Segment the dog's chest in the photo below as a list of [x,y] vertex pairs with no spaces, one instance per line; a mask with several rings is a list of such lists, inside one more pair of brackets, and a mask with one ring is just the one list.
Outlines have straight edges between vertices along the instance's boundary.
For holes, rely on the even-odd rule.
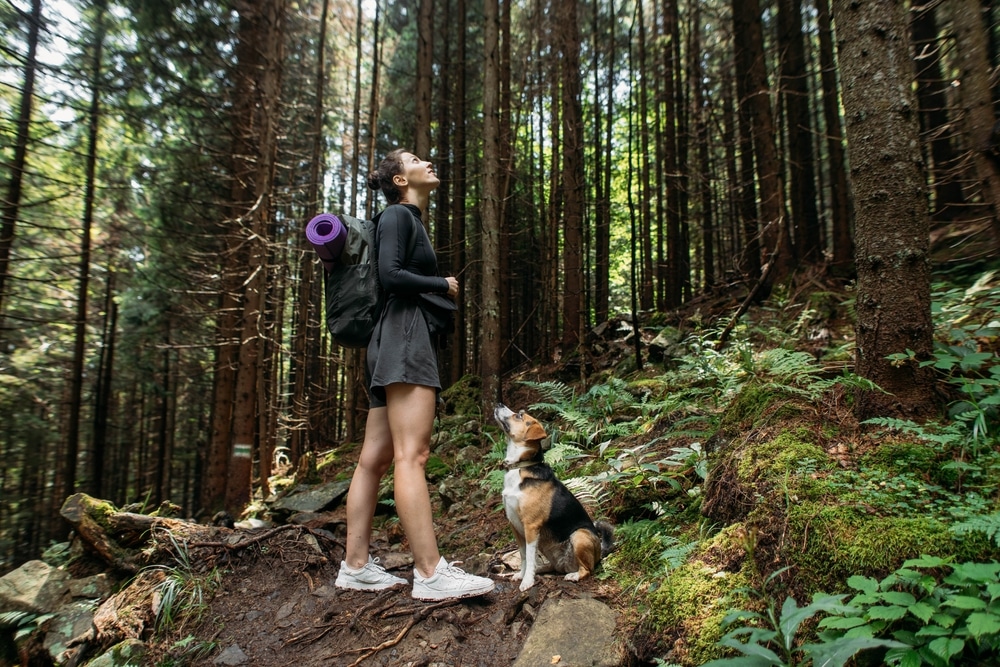
[[502,494],[505,511],[508,519],[515,527],[519,532],[523,532],[519,511],[520,504],[522,493],[520,489],[521,475],[519,469],[509,470],[505,475],[504,480],[504,485]]

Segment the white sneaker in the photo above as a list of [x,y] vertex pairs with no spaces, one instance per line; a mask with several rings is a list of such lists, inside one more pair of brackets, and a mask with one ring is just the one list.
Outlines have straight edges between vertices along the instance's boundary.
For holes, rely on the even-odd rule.
[[341,560],[340,570],[335,581],[335,586],[344,589],[377,591],[408,583],[406,579],[389,574],[379,563],[379,559],[369,556],[369,560],[363,567],[356,569],[349,566]]
[[414,567],[414,576],[412,598],[428,601],[467,598],[486,594],[494,590],[495,584],[491,579],[470,574],[450,564],[442,556],[432,577],[424,578]]

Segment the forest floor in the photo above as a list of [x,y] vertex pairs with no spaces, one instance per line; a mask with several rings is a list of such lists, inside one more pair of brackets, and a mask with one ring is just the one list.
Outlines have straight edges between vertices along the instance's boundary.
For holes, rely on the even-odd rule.
[[[591,578],[578,583],[567,582],[560,577],[543,576],[526,595],[507,577],[496,576],[505,569],[499,557],[517,547],[503,514],[494,507],[484,507],[471,515],[439,517],[436,522],[442,554],[450,560],[465,558],[463,565],[468,571],[489,572],[497,582],[496,590],[484,597],[430,604],[412,599],[408,585],[378,593],[338,590],[333,585],[343,553],[342,537],[324,545],[329,557],[318,561],[312,540],[302,539],[306,532],[286,531],[227,565],[221,584],[197,622],[180,625],[154,645],[148,664],[171,664],[170,656],[189,655],[175,664],[205,665],[240,664],[267,667],[294,665],[301,667],[354,665],[488,667],[513,664],[531,628],[535,614],[547,598],[595,597],[614,608],[620,596],[612,581]],[[404,544],[395,540],[394,524],[376,534],[373,553],[394,573],[412,581],[412,564]],[[191,661],[189,650],[211,642],[214,648],[206,657]],[[617,611],[622,632],[632,612],[622,605]]]

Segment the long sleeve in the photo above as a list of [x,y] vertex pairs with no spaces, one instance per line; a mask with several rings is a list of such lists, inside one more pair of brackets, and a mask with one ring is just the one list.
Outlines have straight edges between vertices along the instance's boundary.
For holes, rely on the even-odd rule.
[[[377,237],[379,280],[384,290],[389,293],[412,295],[422,293],[448,293],[448,284],[444,277],[437,276],[437,261],[429,239],[413,209],[405,205],[393,205],[386,208],[379,217],[377,225]],[[412,245],[413,249],[404,266],[408,248]]]

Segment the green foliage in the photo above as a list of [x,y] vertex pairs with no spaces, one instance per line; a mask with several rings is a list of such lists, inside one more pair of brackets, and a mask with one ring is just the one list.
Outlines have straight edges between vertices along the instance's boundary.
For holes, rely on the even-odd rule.
[[880,581],[864,576],[852,576],[846,583],[857,592],[846,607],[820,622],[823,638],[835,641],[850,638],[873,638],[890,636],[901,645],[887,652],[884,659],[888,665],[943,667],[954,664],[994,664],[1000,656],[1000,563],[964,563],[953,565],[945,558],[924,556],[905,562],[902,567]]
[[147,569],[163,571],[165,578],[155,587],[159,600],[154,609],[156,616],[156,629],[162,633],[188,618],[198,618],[207,607],[207,599],[221,581],[219,572],[214,569],[206,574],[197,574],[186,544],[177,540],[168,530],[166,533],[172,545],[175,556],[175,565],[171,566],[159,564],[151,566]]
[[182,667],[207,658],[219,647],[218,642],[200,640],[193,635],[188,635],[173,643],[167,651],[167,655],[157,662],[157,667]]
[[995,512],[991,514],[973,516],[952,526],[952,531],[960,535],[965,535],[977,532],[982,533],[1000,548],[1000,512]]
[[[829,667],[841,667],[859,652],[873,648],[901,646],[895,642],[867,637],[832,637],[817,643],[801,644],[798,634],[802,624],[821,613],[842,613],[851,609],[842,603],[846,595],[817,595],[810,604],[800,608],[794,598],[787,596],[779,609],[775,600],[765,593],[748,587],[744,592],[764,602],[765,611],[731,610],[724,619],[723,626],[728,627],[740,622],[744,623],[729,632],[719,641],[719,645],[740,652],[740,656],[719,659],[706,663],[704,667],[745,667],[813,665],[823,665]],[[770,575],[765,581],[765,588],[787,569],[783,568]]]

